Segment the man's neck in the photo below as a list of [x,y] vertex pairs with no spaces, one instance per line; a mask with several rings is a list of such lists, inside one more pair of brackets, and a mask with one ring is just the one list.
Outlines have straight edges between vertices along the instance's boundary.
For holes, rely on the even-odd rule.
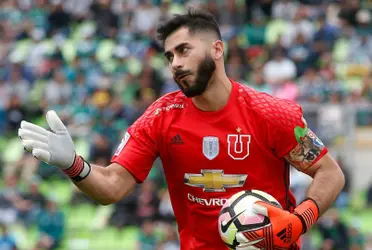
[[205,111],[217,111],[223,108],[227,103],[229,99],[231,92],[232,88],[232,84],[228,78],[224,73],[222,76],[216,76],[212,77],[208,86],[206,90],[201,96],[193,97],[192,100],[195,106],[199,109]]

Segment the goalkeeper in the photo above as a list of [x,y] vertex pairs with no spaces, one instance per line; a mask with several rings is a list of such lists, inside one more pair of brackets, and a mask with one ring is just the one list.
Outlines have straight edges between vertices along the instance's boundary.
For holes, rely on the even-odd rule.
[[[297,241],[331,205],[344,185],[343,173],[320,139],[308,128],[299,105],[254,90],[227,77],[224,64],[224,46],[218,26],[213,16],[207,13],[191,11],[183,15],[177,15],[158,30],[159,36],[163,43],[166,57],[175,80],[181,90],[165,95],[151,105],[148,109],[129,129],[113,157],[109,167],[92,166],[75,152],[73,142],[65,126],[54,111],[47,112],[46,117],[52,132],[23,120],[19,134],[26,150],[31,152],[36,158],[62,169],[82,191],[102,204],[111,204],[125,197],[135,185],[145,180],[156,157],[161,158],[180,235],[181,249],[213,250],[227,248],[218,233],[217,218],[223,202],[239,190],[258,189],[270,194],[281,203],[283,210],[263,202],[257,202],[255,211],[269,217],[271,223],[265,228],[251,231],[254,238],[250,241],[257,249],[299,249]],[[314,178],[308,192],[306,201],[297,202],[289,189],[289,164]]]

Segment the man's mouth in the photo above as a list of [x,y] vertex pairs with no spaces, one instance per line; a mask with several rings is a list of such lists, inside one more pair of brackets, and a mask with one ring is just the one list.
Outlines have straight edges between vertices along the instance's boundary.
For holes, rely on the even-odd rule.
[[191,74],[189,73],[185,74],[184,74],[178,77],[178,79],[179,81],[186,77],[187,76]]

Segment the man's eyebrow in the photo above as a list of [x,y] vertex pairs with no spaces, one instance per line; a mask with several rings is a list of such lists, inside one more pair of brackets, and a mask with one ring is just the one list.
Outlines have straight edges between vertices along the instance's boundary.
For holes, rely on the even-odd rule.
[[[175,47],[175,50],[181,49],[179,48],[186,46],[184,45],[188,45],[188,43],[186,42],[184,42],[180,44]],[[170,51],[166,51],[164,54],[165,57],[167,57],[171,55],[172,53]]]

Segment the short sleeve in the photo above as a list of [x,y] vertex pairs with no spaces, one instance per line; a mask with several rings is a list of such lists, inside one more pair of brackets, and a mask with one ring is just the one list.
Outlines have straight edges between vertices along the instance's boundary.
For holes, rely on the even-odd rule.
[[320,139],[308,128],[301,106],[297,104],[287,100],[277,98],[273,98],[270,104],[270,111],[265,114],[266,120],[267,118],[268,138],[270,147],[274,150],[275,155],[280,158],[284,158],[295,167],[303,171],[310,167],[328,152],[327,149]]
[[129,171],[135,178],[138,183],[143,182],[147,177],[152,167],[154,162],[159,155],[158,145],[159,131],[160,130],[157,125],[157,121],[159,117],[154,116],[154,104],[147,109],[147,111],[139,118],[138,118],[128,130],[113,156],[111,162],[115,162],[121,165]]

